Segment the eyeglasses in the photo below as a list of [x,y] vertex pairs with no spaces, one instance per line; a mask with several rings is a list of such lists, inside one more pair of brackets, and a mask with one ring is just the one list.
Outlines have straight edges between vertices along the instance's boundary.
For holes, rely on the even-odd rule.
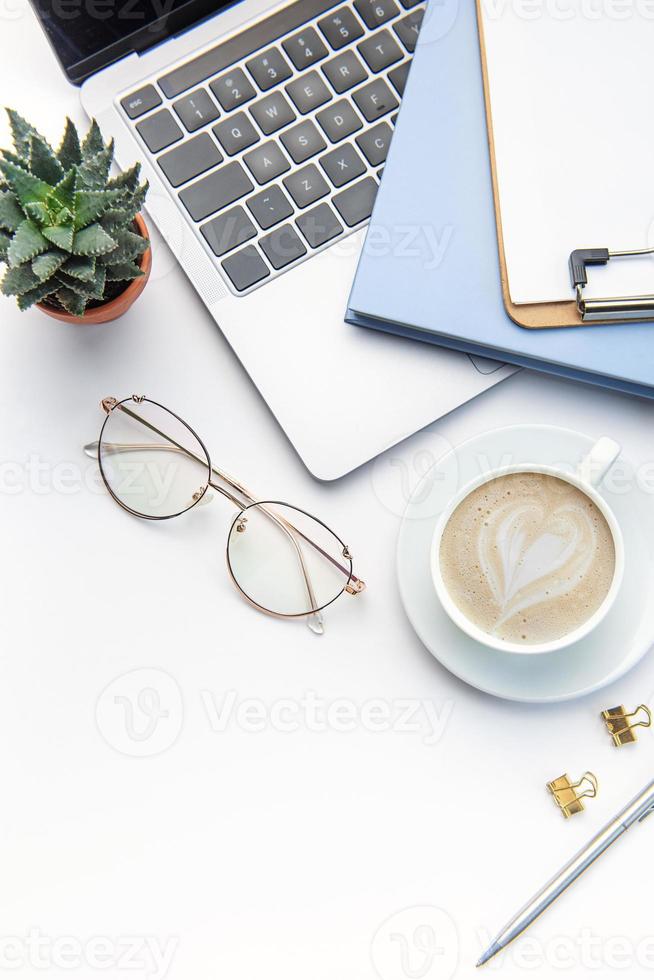
[[100,402],[106,415],[98,441],[83,447],[87,455],[97,458],[103,482],[114,500],[131,515],[150,520],[168,520],[212,499],[210,487],[239,509],[227,537],[226,555],[228,570],[235,585],[248,602],[267,614],[284,618],[306,618],[311,631],[320,635],[324,632],[323,610],[343,594],[357,595],[365,589],[365,583],[353,574],[353,557],[348,547],[324,522],[300,509],[280,501],[258,500],[241,483],[212,465],[207,448],[192,428],[172,411],[146,397],[134,395],[121,401],[111,397]]

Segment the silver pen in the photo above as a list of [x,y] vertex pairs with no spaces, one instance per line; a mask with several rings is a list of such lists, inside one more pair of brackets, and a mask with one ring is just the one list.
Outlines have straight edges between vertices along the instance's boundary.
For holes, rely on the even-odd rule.
[[625,832],[634,824],[643,820],[654,811],[654,781],[652,781],[581,850],[517,913],[497,936],[477,962],[478,967],[487,962],[520,935],[539,916],[598,858]]

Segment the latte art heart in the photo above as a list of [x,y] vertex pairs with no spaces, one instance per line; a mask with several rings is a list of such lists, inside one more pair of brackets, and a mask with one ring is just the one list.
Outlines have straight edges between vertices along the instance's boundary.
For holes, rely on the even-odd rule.
[[496,478],[476,489],[457,507],[446,526],[440,545],[440,568],[448,592],[464,614],[480,628],[504,640],[525,644],[546,642],[560,638],[583,624],[599,607],[610,589],[615,567],[615,552],[612,534],[602,513],[588,496],[564,480],[544,474],[518,473]]

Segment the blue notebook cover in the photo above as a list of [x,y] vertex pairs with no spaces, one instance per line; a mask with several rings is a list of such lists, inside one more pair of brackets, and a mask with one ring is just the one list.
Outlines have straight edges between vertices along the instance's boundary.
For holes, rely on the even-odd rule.
[[654,324],[648,323],[529,330],[516,325],[507,314],[502,299],[478,30],[474,0],[432,0],[427,10],[386,167],[350,297],[346,319],[352,324],[381,330],[648,397],[654,397]]

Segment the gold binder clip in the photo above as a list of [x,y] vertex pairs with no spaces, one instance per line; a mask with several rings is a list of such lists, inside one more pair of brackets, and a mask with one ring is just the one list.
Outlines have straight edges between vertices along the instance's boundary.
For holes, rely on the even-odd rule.
[[[608,709],[602,712],[602,717],[604,721],[616,747],[635,742],[637,741],[637,733],[633,730],[639,727],[648,728],[652,726],[652,715],[650,709],[642,703],[632,713],[627,713],[624,705]],[[640,721],[631,721],[642,712],[644,716]]]
[[583,798],[595,798],[598,791],[598,780],[592,772],[586,772],[577,783],[573,783],[567,773],[546,784],[547,788],[553,796],[556,803],[566,819],[575,814],[584,810]]

